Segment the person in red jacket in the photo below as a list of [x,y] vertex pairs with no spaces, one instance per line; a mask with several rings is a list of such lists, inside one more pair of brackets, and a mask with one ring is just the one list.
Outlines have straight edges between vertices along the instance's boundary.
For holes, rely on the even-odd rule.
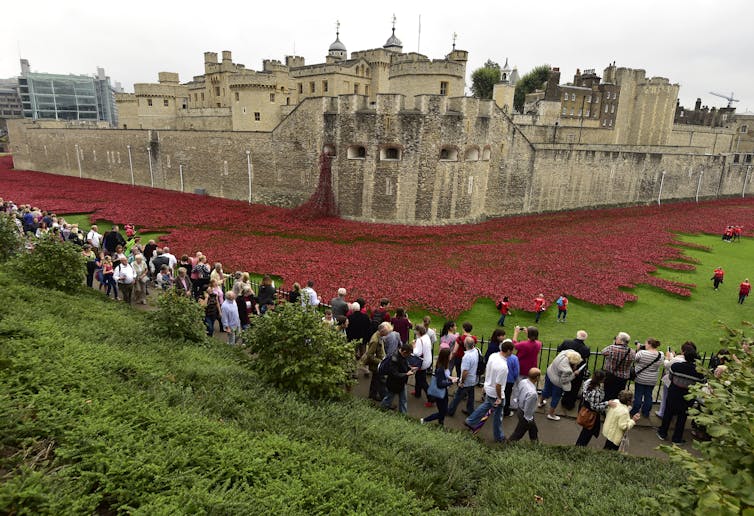
[[713,276],[711,279],[713,280],[713,284],[714,290],[718,290],[719,285],[723,283],[724,273],[724,269],[723,271],[722,267],[716,267],[718,268],[714,269]]
[[545,306],[546,302],[543,294],[539,294],[534,300],[534,310],[536,314],[535,318],[535,322],[539,322],[541,314],[545,311],[546,307]]
[[501,301],[498,302],[497,307],[500,313],[500,317],[497,323],[498,326],[504,326],[505,318],[509,314],[510,310],[510,304],[508,296],[504,296]]
[[749,294],[751,289],[751,285],[747,277],[740,285],[739,290],[739,298],[738,303],[743,304],[746,298]]
[[558,308],[557,321],[560,322],[564,322],[566,321],[568,306],[568,299],[565,293],[563,293],[556,302]]

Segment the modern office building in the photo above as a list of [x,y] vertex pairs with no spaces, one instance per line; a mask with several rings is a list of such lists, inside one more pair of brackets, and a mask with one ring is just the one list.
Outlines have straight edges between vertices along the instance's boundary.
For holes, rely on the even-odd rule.
[[75,122],[87,122],[106,121],[113,127],[117,127],[117,112],[110,80],[102,68],[98,68],[96,76],[51,74],[31,72],[28,60],[21,59],[21,75],[18,80],[24,117],[36,120],[55,120]]

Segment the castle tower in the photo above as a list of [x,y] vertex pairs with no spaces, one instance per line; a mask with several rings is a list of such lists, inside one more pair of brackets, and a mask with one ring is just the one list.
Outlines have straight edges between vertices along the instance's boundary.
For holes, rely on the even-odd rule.
[[501,69],[501,73],[500,82],[508,84],[510,83],[511,75],[511,70],[508,63],[508,58],[506,56],[504,67]]
[[347,50],[345,45],[340,41],[339,36],[339,32],[340,22],[336,20],[336,40],[330,45],[327,58],[327,62],[339,61],[343,61],[347,59]]
[[402,53],[402,42],[395,35],[395,27],[396,17],[394,13],[392,20],[392,35],[388,39],[383,47],[385,49],[389,51],[398,53]]

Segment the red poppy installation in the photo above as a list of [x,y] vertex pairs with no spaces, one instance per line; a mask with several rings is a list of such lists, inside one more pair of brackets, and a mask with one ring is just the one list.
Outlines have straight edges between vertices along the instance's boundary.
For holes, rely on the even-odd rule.
[[321,192],[307,203],[317,216],[301,218],[292,210],[190,194],[13,169],[9,159],[0,162],[0,197],[62,213],[91,213],[90,218],[134,223],[139,229],[158,229],[169,232],[163,239],[177,253],[205,252],[212,261],[221,261],[227,270],[244,270],[281,276],[287,285],[312,279],[323,298],[334,296],[338,287],[347,287],[350,297],[364,297],[372,307],[381,296],[389,297],[394,306],[420,306],[454,318],[481,297],[496,299],[502,291],[509,296],[513,307],[530,310],[531,299],[543,292],[549,301],[566,291],[570,297],[597,304],[622,305],[636,297],[623,289],[645,283],[681,296],[689,296],[694,285],[664,280],[652,274],[658,266],[684,270],[693,268],[695,261],[683,256],[682,249],[696,246],[676,241],[673,232],[718,234],[719,228],[733,223],[749,228],[754,227],[754,199],[738,198],[696,203],[688,202],[626,208],[590,210],[502,218],[471,225],[428,227],[359,223],[330,216],[334,207],[326,157],[320,175]]

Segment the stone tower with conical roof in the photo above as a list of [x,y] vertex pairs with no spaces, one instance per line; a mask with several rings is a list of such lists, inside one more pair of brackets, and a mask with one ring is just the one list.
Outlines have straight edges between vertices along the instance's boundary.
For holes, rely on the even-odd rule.
[[347,60],[347,50],[345,45],[340,41],[339,36],[339,32],[340,22],[336,20],[336,39],[329,47],[328,51],[327,62],[342,61]]

